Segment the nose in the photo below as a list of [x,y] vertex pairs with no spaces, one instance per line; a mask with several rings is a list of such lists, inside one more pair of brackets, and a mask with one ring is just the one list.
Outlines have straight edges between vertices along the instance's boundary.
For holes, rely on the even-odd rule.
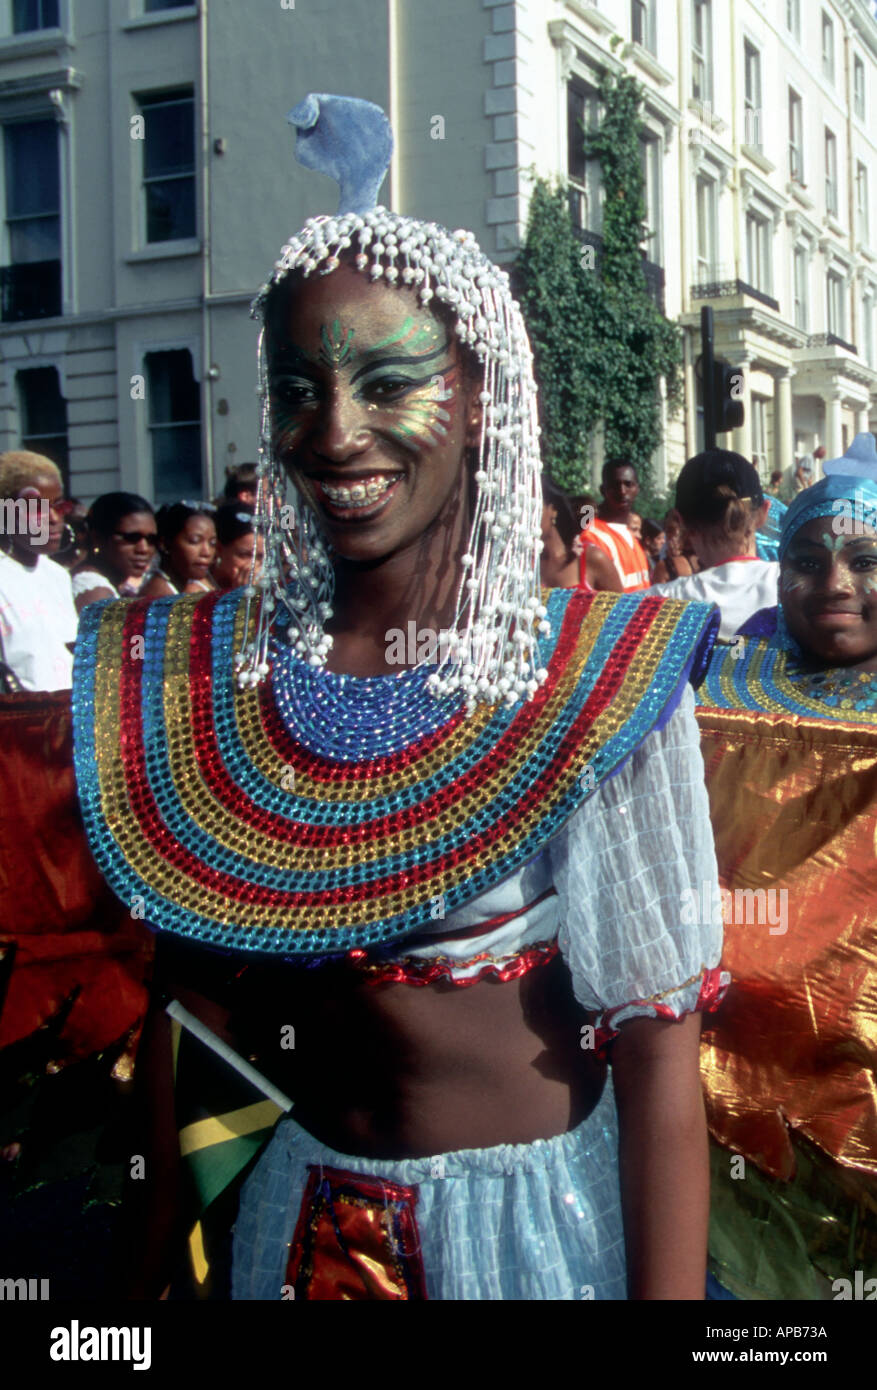
[[323,458],[333,462],[343,462],[366,451],[371,443],[371,434],[366,405],[356,397],[350,389],[340,384],[335,384],[325,398],[314,424],[311,440],[314,452]]
[[848,563],[840,556],[836,555],[832,557],[826,577],[826,589],[829,594],[851,594],[854,590],[854,585],[852,573]]

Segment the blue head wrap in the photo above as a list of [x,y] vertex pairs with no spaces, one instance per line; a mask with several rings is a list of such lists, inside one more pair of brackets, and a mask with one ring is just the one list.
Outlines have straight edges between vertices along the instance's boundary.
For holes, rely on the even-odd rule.
[[812,519],[825,516],[849,516],[868,526],[877,526],[877,441],[872,433],[861,433],[856,436],[844,456],[827,462],[824,466],[825,477],[811,487],[803,489],[794,500],[783,518],[779,547],[779,557],[781,561],[794,534]]

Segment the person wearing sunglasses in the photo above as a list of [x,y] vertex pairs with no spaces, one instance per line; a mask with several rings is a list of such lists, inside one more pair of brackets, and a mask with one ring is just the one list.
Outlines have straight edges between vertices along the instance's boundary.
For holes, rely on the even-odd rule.
[[158,533],[152,508],[146,499],[126,491],[103,494],[92,503],[87,517],[90,552],[77,568],[72,577],[73,590],[77,611],[98,600],[136,595],[155,556],[158,542]]
[[78,621],[68,573],[51,557],[58,553],[71,504],[64,499],[62,477],[55,463],[45,456],[26,451],[10,451],[0,455],[0,693],[17,690],[50,691],[70,688],[72,679],[72,648],[76,638]]

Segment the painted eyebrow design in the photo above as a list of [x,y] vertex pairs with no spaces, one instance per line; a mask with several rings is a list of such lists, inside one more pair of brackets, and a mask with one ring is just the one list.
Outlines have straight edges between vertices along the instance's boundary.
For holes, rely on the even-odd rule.
[[351,378],[351,384],[356,383],[364,374],[378,366],[416,366],[431,362],[445,354],[451,345],[448,337],[443,344],[428,353],[412,355],[375,356],[373,360],[368,362],[356,371]]

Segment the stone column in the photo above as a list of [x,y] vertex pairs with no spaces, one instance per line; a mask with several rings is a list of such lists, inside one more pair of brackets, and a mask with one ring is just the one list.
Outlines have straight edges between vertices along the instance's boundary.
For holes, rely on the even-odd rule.
[[869,406],[867,405],[857,405],[855,417],[856,421],[856,434],[870,432],[869,415]]
[[792,378],[794,374],[794,368],[785,368],[778,373],[775,379],[775,446],[776,452],[774,468],[783,471],[794,462],[794,440],[792,394]]
[[824,442],[828,459],[833,459],[842,455],[843,451],[842,418],[842,398],[843,394],[839,389],[823,396],[826,414]]

